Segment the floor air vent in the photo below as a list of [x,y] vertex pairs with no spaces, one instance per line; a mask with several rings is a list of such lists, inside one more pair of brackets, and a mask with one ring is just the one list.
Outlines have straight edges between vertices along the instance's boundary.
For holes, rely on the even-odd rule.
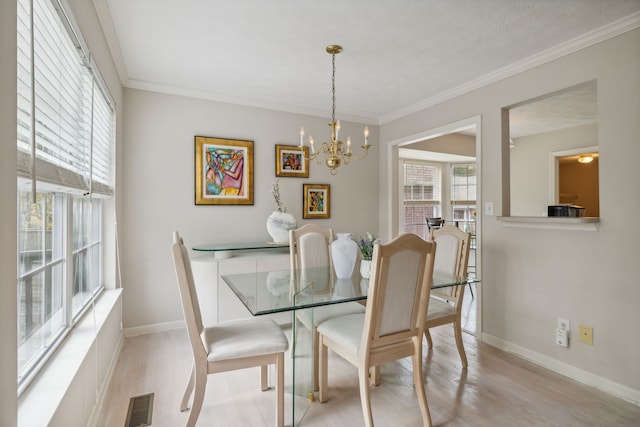
[[124,427],[142,427],[151,425],[152,417],[154,393],[132,397],[130,400],[126,421]]

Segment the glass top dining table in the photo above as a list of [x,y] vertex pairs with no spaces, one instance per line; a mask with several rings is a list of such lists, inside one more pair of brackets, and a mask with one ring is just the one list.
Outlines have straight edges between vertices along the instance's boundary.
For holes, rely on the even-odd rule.
[[[366,300],[370,280],[361,277],[356,268],[349,279],[337,279],[332,271],[328,268],[313,268],[295,272],[292,275],[290,270],[282,270],[223,275],[222,278],[246,307],[252,315],[256,316],[280,312],[297,310],[347,302]],[[443,288],[459,285],[466,285],[481,281],[472,277],[457,277],[453,275],[439,272],[433,272],[431,289]]]
[[[286,364],[291,364],[290,368],[284,367],[288,373],[286,400],[288,406],[286,425],[295,426],[299,425],[315,396],[312,377],[313,367],[313,339],[310,332],[302,323],[300,319],[304,317],[313,319],[314,312],[332,304],[340,304],[358,301],[365,303],[369,286],[369,280],[361,276],[357,268],[349,279],[337,279],[330,267],[305,269],[300,271],[281,270],[224,275],[220,276],[242,302],[253,316],[258,316],[281,312],[292,312],[291,337],[291,358],[287,358]],[[432,277],[432,289],[463,285],[480,282],[480,280],[469,277],[456,277],[452,275],[435,272]],[[307,312],[302,315],[303,309]]]

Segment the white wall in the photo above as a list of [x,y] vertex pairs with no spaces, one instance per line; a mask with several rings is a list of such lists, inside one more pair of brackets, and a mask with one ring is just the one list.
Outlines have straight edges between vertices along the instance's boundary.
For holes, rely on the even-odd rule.
[[16,392],[17,370],[17,288],[16,283],[17,271],[16,244],[17,240],[16,221],[16,160],[17,116],[16,95],[17,91],[16,42],[16,1],[1,1],[0,6],[0,197],[3,201],[0,205],[0,265],[0,339],[2,343],[0,347],[0,426],[14,426],[17,421],[17,399]]
[[[640,192],[635,190],[638,182],[637,163],[640,157],[640,31],[635,30],[506,79],[382,126],[380,139],[383,145],[473,116],[482,115],[481,150],[479,156],[483,201],[493,201],[498,216],[503,209],[503,181],[509,178],[502,173],[502,155],[508,155],[508,148],[502,146],[501,108],[590,80],[598,79],[598,141],[600,148],[600,222],[597,232],[511,227],[493,217],[482,216],[481,310],[484,339],[587,382],[640,402],[640,342],[637,330],[640,323],[640,288],[634,266],[637,262],[640,228],[633,225],[633,217],[640,209]],[[553,343],[557,317],[571,320],[572,336],[570,348],[558,347]],[[578,343],[578,323],[594,326],[594,346]],[[394,203],[393,187],[385,185],[381,190],[382,199]],[[384,213],[385,232],[397,219]],[[387,173],[389,166],[385,164],[383,173]]]
[[[266,219],[275,207],[271,195],[271,186],[275,179],[275,144],[298,145],[300,125],[319,142],[329,137],[328,119],[305,116],[131,89],[126,89],[125,96],[123,183],[123,213],[120,218],[122,266],[124,291],[124,328],[143,328],[181,321],[182,315],[170,252],[171,234],[174,229],[180,231],[188,247],[202,243],[250,242],[271,240],[266,230]],[[310,163],[310,178],[279,178],[281,195],[289,210],[297,219],[299,224],[310,221],[302,219],[303,183],[331,184],[331,218],[311,220],[321,225],[333,227],[335,232],[352,232],[356,237],[368,231],[378,232],[379,147],[377,126],[369,126],[371,132],[369,141],[374,144],[367,159],[341,166],[336,176],[331,176],[327,167]],[[254,206],[209,205],[194,205],[194,139],[195,135],[254,140]],[[342,121],[341,137],[350,135],[357,144],[363,129],[362,125]]]
[[552,152],[588,147],[598,145],[597,136],[597,124],[592,124],[514,139],[515,146],[510,150],[510,184],[511,206],[510,215],[515,216],[546,216],[548,204],[553,204],[550,196],[550,156]]

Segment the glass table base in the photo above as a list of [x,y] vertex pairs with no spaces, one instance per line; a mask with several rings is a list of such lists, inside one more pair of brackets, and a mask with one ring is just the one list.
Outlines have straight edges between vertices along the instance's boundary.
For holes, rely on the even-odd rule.
[[312,331],[303,325],[296,315],[296,311],[292,311],[292,326],[285,331],[290,343],[290,350],[285,356],[285,373],[286,377],[285,394],[285,426],[299,426],[312,403],[317,400],[317,394],[313,389],[313,346]]

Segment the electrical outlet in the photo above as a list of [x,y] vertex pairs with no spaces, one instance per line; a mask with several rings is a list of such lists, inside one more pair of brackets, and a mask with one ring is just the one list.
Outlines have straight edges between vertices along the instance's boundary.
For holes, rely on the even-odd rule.
[[557,345],[565,347],[569,347],[570,325],[570,321],[565,319],[559,318],[557,320],[556,335],[555,340]]
[[593,345],[593,329],[592,327],[580,324],[579,327],[580,342],[587,343],[585,344]]
[[556,331],[556,344],[563,347],[567,347],[569,346],[568,341],[568,331],[566,330],[561,329],[557,328]]
[[564,330],[568,332],[570,332],[571,327],[570,322],[569,320],[558,318],[557,321],[557,329]]

